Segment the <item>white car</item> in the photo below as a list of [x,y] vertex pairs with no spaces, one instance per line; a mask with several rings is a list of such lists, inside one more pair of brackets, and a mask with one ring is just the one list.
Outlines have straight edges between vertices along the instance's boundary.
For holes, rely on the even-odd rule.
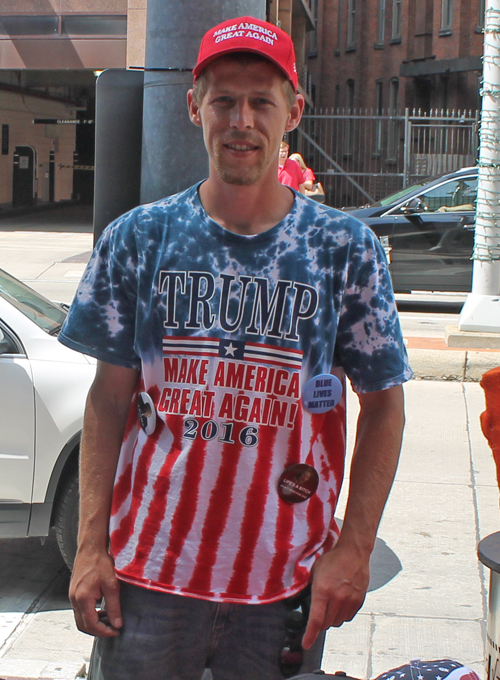
[[61,553],[70,568],[75,555],[78,518],[78,456],[85,400],[95,374],[96,361],[63,346],[56,339],[67,313],[67,307],[52,302],[4,271],[0,271],[0,538],[46,536],[54,526]]

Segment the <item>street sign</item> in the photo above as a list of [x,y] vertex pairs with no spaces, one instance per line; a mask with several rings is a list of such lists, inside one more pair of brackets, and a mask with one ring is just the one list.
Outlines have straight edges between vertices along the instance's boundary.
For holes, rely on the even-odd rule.
[[48,125],[57,124],[71,124],[75,125],[82,124],[94,124],[95,121],[92,119],[68,119],[46,118],[36,118],[31,122],[34,124],[44,124]]

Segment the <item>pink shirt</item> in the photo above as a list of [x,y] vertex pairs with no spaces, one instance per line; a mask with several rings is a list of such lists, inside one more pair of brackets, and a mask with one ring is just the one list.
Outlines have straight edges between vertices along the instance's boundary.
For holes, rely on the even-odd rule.
[[303,174],[299,164],[295,160],[288,158],[283,166],[278,166],[278,178],[281,183],[288,186],[297,191],[299,191],[299,187],[304,181]]
[[316,180],[315,176],[313,172],[310,168],[306,168],[306,169],[303,173],[303,182],[309,181],[309,180],[313,182],[313,184]]

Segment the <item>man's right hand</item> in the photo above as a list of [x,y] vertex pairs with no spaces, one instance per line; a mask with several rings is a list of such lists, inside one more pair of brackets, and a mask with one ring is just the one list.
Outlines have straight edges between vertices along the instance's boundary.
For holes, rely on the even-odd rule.
[[[90,635],[101,637],[117,637],[123,624],[121,615],[119,582],[115,575],[114,564],[111,556],[107,553],[96,555],[79,551],[76,557],[70,584],[69,596],[74,612],[76,623],[79,630]],[[102,609],[97,609],[97,603],[103,597],[105,602]]]
[[[86,405],[80,453],[80,525],[78,535],[78,547],[69,592],[78,628],[83,632],[100,637],[114,637],[118,635],[122,626],[119,583],[115,574],[113,559],[108,552],[109,537],[108,533],[113,489],[120,449],[138,378],[138,371],[98,361],[95,380],[89,391]],[[104,597],[103,609],[97,609],[97,604]]]

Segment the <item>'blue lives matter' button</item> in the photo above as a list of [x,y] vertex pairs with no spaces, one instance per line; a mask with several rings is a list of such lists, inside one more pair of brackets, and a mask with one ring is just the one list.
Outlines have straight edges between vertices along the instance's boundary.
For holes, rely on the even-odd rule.
[[320,374],[308,380],[303,389],[302,394],[302,399],[303,407],[308,411],[312,413],[319,414],[324,413],[334,408],[338,403],[342,395],[342,383],[337,377],[331,374]]

